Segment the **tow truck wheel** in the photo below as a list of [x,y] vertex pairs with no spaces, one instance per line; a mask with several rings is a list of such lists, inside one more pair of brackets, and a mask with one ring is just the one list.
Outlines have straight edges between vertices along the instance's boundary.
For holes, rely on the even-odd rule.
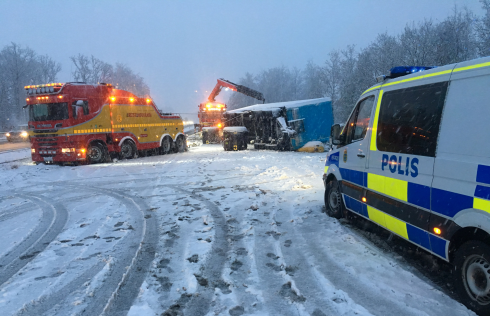
[[184,152],[185,150],[185,148],[184,137],[180,135],[181,136],[178,136],[175,142],[175,145],[174,150],[176,153],[179,152]]
[[164,137],[163,142],[162,140],[161,148],[162,154],[169,154],[171,150],[171,142],[169,138],[170,137]]
[[94,143],[89,146],[87,153],[88,158],[90,163],[93,164],[100,163],[104,161],[104,149],[101,145],[97,143]]
[[490,315],[490,246],[485,243],[480,241],[473,240],[465,243],[456,251],[454,262],[456,274],[455,288],[463,303],[480,315]]
[[123,159],[131,159],[135,157],[136,149],[134,145],[129,141],[125,141],[122,145],[121,147],[120,158]]
[[339,219],[343,217],[343,203],[342,198],[337,180],[333,180],[329,182],[328,181],[325,192],[324,199],[327,215]]

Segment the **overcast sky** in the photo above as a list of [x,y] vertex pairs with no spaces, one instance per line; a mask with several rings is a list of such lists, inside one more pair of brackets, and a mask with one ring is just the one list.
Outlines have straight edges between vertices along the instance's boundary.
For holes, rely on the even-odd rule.
[[[47,54],[63,65],[58,79],[62,82],[73,80],[70,57],[80,53],[94,56],[111,64],[118,62],[126,64],[145,79],[151,90],[151,95],[160,108],[182,113],[197,113],[197,104],[206,100],[218,77],[237,82],[247,71],[255,74],[262,70],[281,65],[302,68],[310,59],[319,64],[324,62],[329,51],[354,44],[359,48],[366,46],[380,33],[398,34],[407,23],[431,18],[435,21],[441,21],[452,12],[454,5],[466,6],[478,15],[483,14],[479,0],[374,0],[370,1],[352,0],[295,1],[291,0],[163,1],[40,1],[0,0],[0,48],[13,42],[30,47],[40,54]],[[222,92],[222,99],[226,99],[231,92]],[[182,115],[196,120],[198,116]]]

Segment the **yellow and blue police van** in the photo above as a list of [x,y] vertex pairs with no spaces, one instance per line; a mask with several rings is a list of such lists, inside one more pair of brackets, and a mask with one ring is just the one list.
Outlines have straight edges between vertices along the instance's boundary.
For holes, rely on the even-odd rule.
[[377,78],[378,83],[364,92],[358,101],[343,128],[336,124],[331,130],[332,149],[327,155],[323,179],[325,187],[325,204],[328,216],[340,218],[351,212],[371,221],[455,266],[455,286],[463,303],[480,314],[490,314],[490,57],[439,67],[393,67],[388,75]]

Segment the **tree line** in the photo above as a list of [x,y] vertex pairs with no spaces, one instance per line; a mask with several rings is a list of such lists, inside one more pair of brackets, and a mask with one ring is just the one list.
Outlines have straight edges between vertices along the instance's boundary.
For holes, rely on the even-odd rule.
[[[0,52],[0,130],[7,130],[19,124],[28,123],[28,113],[21,108],[25,105],[26,93],[23,86],[30,85],[58,82],[58,75],[62,69],[60,64],[47,55],[39,55],[33,49],[19,45],[14,42],[4,47]],[[114,66],[94,57],[81,54],[69,58],[74,65],[72,75],[74,80],[91,84],[95,84],[103,82],[113,84],[116,88],[129,91],[138,96],[145,97],[150,95],[150,89],[142,77],[135,73],[126,65],[117,62]]]
[[[363,48],[358,48],[354,45],[331,51],[322,66],[309,61],[303,69],[291,68],[284,66],[270,68],[255,75],[247,72],[238,83],[263,92],[267,103],[326,97],[332,98],[335,122],[344,122],[363,91],[376,83],[376,77],[388,73],[392,67],[404,65],[425,66],[440,66],[490,55],[490,0],[481,0],[484,13],[480,18],[466,8],[454,7],[452,14],[439,23],[427,18],[421,22],[407,24],[399,35],[391,35],[384,33],[378,34],[370,44]],[[256,100],[234,92],[228,100],[228,108],[233,109],[255,104]]]

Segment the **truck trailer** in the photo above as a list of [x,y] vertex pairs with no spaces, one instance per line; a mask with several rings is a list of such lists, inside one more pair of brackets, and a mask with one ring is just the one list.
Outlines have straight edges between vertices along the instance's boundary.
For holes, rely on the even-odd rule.
[[303,100],[287,102],[260,104],[253,105],[234,110],[228,111],[224,114],[224,124],[226,127],[233,126],[242,126],[246,128],[248,132],[248,142],[254,142],[254,149],[291,150],[298,150],[310,141],[328,142],[330,135],[330,128],[334,121],[333,116],[331,100],[328,98],[319,98],[317,99]]

